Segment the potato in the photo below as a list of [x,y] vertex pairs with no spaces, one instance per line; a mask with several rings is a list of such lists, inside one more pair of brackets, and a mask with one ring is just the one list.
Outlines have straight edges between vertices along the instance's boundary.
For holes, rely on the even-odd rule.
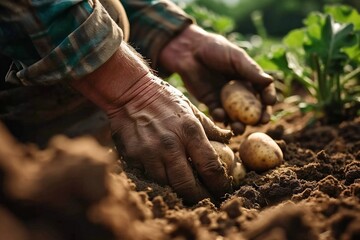
[[233,177],[233,183],[234,187],[239,187],[242,179],[244,179],[246,175],[246,170],[244,166],[240,161],[236,161],[235,164],[235,165],[231,174]]
[[226,168],[228,172],[228,174],[231,174],[235,164],[235,156],[233,152],[230,147],[229,148],[226,144],[215,141],[210,141],[211,144],[215,150],[218,154],[223,163],[226,165]]
[[277,144],[271,137],[264,133],[256,132],[249,135],[240,146],[239,153],[241,159],[245,166],[249,170],[253,170],[259,172],[265,171],[273,168],[281,164],[283,160],[283,154],[280,148]]
[[233,151],[226,144],[215,141],[210,141],[211,144],[214,148],[218,154],[222,162],[226,165],[226,169],[229,175],[233,176],[233,182],[235,187],[240,185],[241,180],[245,177],[246,173],[246,171],[242,163],[238,161],[237,160],[235,156]]
[[231,81],[222,88],[221,93],[221,99],[223,107],[229,116],[231,120],[235,121],[239,121],[246,124],[250,125],[254,125],[259,123],[261,117],[262,111],[262,105],[259,99],[257,99],[255,95],[242,83],[238,81]]

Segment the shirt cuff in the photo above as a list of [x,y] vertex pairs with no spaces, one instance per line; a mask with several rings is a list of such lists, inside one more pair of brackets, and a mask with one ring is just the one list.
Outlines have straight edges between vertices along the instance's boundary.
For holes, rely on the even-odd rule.
[[93,10],[88,17],[76,30],[71,33],[56,47],[47,55],[30,66],[18,66],[19,71],[15,75],[18,80],[24,85],[50,85],[62,81],[67,81],[80,78],[94,71],[109,59],[119,47],[122,41],[123,37],[122,31],[107,13],[98,0],[93,0]]
[[150,64],[153,69],[157,69],[158,57],[161,51],[165,46],[169,42],[177,35],[188,26],[194,22],[192,18],[185,13],[180,7],[169,1],[159,1],[155,4],[138,12],[129,19],[131,27],[129,43],[147,60],[150,60]]

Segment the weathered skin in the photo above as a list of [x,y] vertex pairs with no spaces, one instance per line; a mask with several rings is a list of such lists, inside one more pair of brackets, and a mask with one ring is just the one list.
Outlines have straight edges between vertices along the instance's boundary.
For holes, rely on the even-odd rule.
[[229,119],[229,113],[222,107],[220,95],[221,88],[228,82],[235,79],[247,82],[255,90],[255,94],[259,95],[263,106],[260,123],[267,123],[269,120],[269,115],[271,110],[270,106],[276,102],[276,92],[272,77],[265,73],[254,60],[250,58],[246,52],[220,35],[209,33],[195,25],[191,25],[164,47],[159,57],[159,62],[161,69],[165,69],[169,73],[176,72],[181,76],[188,90],[200,101],[207,105],[214,120],[221,122],[228,122],[236,134],[242,134],[247,124],[237,120],[233,120]]

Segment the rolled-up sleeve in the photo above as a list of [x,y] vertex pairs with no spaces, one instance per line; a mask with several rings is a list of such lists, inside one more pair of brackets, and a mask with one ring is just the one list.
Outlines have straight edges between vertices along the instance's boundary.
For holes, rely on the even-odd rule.
[[151,67],[156,68],[157,66],[157,58],[162,48],[173,38],[186,27],[194,21],[184,12],[184,11],[169,0],[121,0],[122,3],[127,13],[130,24],[130,37],[129,41],[132,46],[146,58],[150,61]]
[[63,1],[49,0],[21,0],[17,1],[0,1],[0,49],[1,53],[15,59],[17,71],[14,75],[23,85],[50,85],[62,81],[66,81],[80,78],[92,72],[109,59],[118,48],[123,38],[122,31],[112,19],[97,0],[92,1],[74,0]]

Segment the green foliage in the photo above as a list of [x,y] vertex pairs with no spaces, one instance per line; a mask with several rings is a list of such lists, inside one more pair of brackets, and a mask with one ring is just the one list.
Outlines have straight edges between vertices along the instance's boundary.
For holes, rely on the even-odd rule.
[[323,13],[318,12],[312,13],[304,20],[304,27],[300,29],[296,29],[290,32],[283,40],[284,47],[277,49],[270,54],[259,58],[259,62],[263,68],[281,72],[285,80],[285,83],[289,89],[291,82],[294,79],[301,83],[316,100],[316,103],[302,103],[301,106],[303,111],[313,111],[321,118],[331,122],[341,120],[345,114],[346,110],[360,103],[360,95],[359,82],[360,69],[359,65],[360,61],[360,15],[356,10],[347,6],[326,6]]
[[234,0],[230,1],[220,0],[187,0],[200,6],[205,7],[209,10],[219,15],[231,18],[235,23],[235,31],[248,35],[258,34],[259,30],[254,21],[254,12],[260,12],[262,13],[266,29],[269,35],[273,36],[282,37],[292,29],[302,27],[302,21],[310,12],[322,10],[325,4],[344,4],[352,6],[356,9],[360,9],[360,0],[255,0]]
[[206,30],[224,35],[232,31],[233,30],[235,25],[233,19],[228,17],[224,15],[217,14],[214,12],[209,10],[205,7],[195,4],[188,4],[184,9],[188,14],[194,18],[198,25],[202,26],[205,30]]
[[[315,101],[309,102],[303,102],[299,105],[303,111],[313,111],[317,117],[331,121],[339,121],[349,109],[353,109],[360,104],[360,86],[359,82],[360,68],[360,15],[356,9],[345,5],[329,5],[324,7],[323,13],[315,12],[309,13],[303,22],[304,27],[292,30],[280,41],[272,36],[273,31],[269,27],[272,17],[269,18],[269,14],[274,14],[281,19],[280,24],[275,24],[277,28],[284,24],[284,18],[289,20],[302,17],[312,10],[321,8],[325,2],[350,2],[354,4],[358,4],[357,0],[322,0],[318,2],[307,0],[281,1],[281,3],[274,0],[263,0],[259,1],[243,0],[231,6],[220,0],[195,0],[184,6],[184,10],[195,19],[197,23],[205,29],[223,35],[236,44],[244,49],[267,71],[279,77],[283,81],[275,81],[276,86],[285,97],[290,97],[294,80],[299,83],[314,97]],[[246,11],[257,35],[245,36],[235,30],[239,29],[238,20],[242,18]],[[188,95],[178,76],[174,75],[168,80]],[[285,16],[281,11],[288,12]],[[242,26],[239,31],[244,33]],[[268,12],[267,7],[272,7]]]

